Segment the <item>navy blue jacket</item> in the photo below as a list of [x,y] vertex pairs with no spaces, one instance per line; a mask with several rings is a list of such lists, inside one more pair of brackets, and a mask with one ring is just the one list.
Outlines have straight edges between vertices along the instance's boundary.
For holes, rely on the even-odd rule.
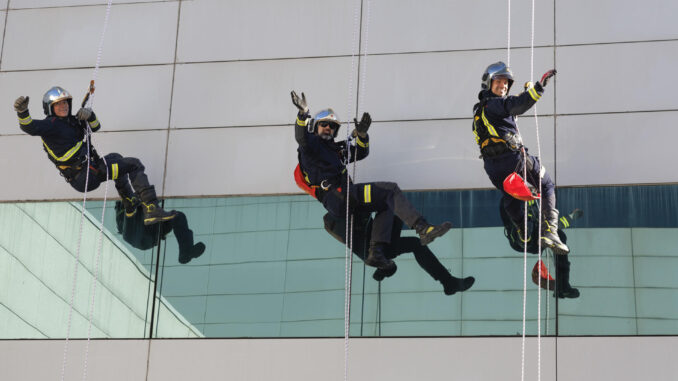
[[[295,128],[295,136],[299,145],[298,150],[298,155],[300,166],[309,185],[319,185],[323,180],[327,180],[333,185],[343,184],[342,175],[345,175],[345,162],[348,154],[347,150],[347,146],[345,141],[336,142],[332,139],[326,140],[315,134],[308,132],[307,126],[311,121],[310,119],[300,120],[298,117]],[[351,156],[350,162],[357,160],[361,160],[369,154],[369,136],[364,138],[356,137],[355,143],[351,145],[352,152],[357,145],[356,154]]]
[[[43,147],[47,153],[50,160],[59,165],[68,165],[73,163],[87,147],[84,146],[83,141],[85,134],[82,123],[71,115],[64,117],[51,116],[41,120],[36,120],[32,119],[28,111],[18,113],[19,122],[21,130],[30,135],[35,136],[41,136],[43,143]],[[88,122],[93,132],[98,131],[101,126],[93,112]]]
[[507,136],[518,135],[518,130],[516,126],[515,116],[522,114],[531,108],[541,97],[543,93],[543,87],[538,83],[535,87],[530,87],[522,93],[516,96],[500,97],[494,94],[489,90],[484,90],[479,93],[478,97],[480,101],[474,105],[474,120],[473,127],[476,143],[481,145],[489,138],[495,137],[505,140]]

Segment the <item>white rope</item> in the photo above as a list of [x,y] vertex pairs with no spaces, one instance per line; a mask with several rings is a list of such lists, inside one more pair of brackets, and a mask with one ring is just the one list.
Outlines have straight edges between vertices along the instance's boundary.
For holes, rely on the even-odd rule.
[[[541,287],[542,277],[541,266],[542,262],[541,247],[542,206],[543,197],[540,197],[538,204],[538,212],[537,216],[538,223],[537,236],[538,238],[537,243],[538,267],[539,265],[537,287],[537,381],[541,381]],[[530,29],[530,79],[534,80],[534,47],[535,1],[532,0],[531,24]],[[539,135],[539,119],[537,115],[537,106],[535,103],[534,108],[534,119],[537,141],[537,157],[539,160],[539,168],[536,168],[540,175],[536,178],[539,184],[539,195],[542,196],[541,175],[541,147]],[[548,283],[548,274],[546,280]]]
[[[105,36],[107,29],[109,18],[112,5],[112,0],[108,0],[102,32],[100,37],[95,66],[92,77],[92,81],[96,81],[98,74],[101,59],[103,50],[103,44]],[[92,93],[90,99],[90,107],[93,107],[94,101],[94,93]]]
[[[88,317],[88,328],[83,369],[83,381],[87,380],[88,361],[89,349],[91,338],[92,323],[94,312],[96,290],[97,286],[101,263],[100,259],[102,250],[103,240],[104,221],[107,201],[109,172],[108,174],[108,164],[103,156],[101,158],[106,169],[105,186],[105,191],[103,200],[97,251],[96,255],[94,277],[91,288],[91,292],[90,311]],[[102,32],[100,37],[95,66],[92,76],[92,83],[95,83],[98,76],[98,72],[100,65],[103,49],[103,45],[112,6],[112,0],[108,0]],[[94,92],[92,92],[89,99],[90,107],[93,108],[94,102]],[[88,124],[88,134],[92,133]]]
[[[527,229],[527,213],[528,203],[526,200],[524,204],[525,211],[524,218],[524,239],[523,244],[524,248],[523,263],[523,294],[522,317],[522,325],[521,348],[521,381],[524,381],[525,371],[525,353],[526,331],[526,315],[527,293],[527,248],[528,244],[527,239],[528,234]],[[522,178],[527,179],[526,174],[526,170],[524,169]],[[525,152],[523,148],[523,156]]]
[[[350,311],[352,260],[352,224],[353,220],[349,208],[350,184],[350,175],[347,170],[346,193],[346,222],[345,235],[346,239],[345,256],[345,290],[344,343],[344,381],[348,380],[349,357],[348,359],[349,349]],[[355,68],[355,53],[357,44],[359,24],[359,10],[360,0],[357,0],[354,9],[354,14],[353,37],[351,52],[351,70],[348,89],[348,105],[347,110],[348,114],[346,126],[346,151],[347,149],[346,164],[350,162],[351,155],[350,142],[350,115],[352,115],[353,92],[353,88]]]
[[363,57],[361,61],[360,68],[362,70],[362,74],[360,82],[361,84],[361,88],[358,94],[358,100],[359,98],[357,116],[360,117],[365,97],[366,80],[367,64],[367,54],[368,48],[370,15],[371,1],[367,0],[367,12],[365,25]]
[[62,364],[61,381],[64,381],[66,364],[72,319],[75,292],[76,288],[81,249],[82,235],[84,220],[84,214],[87,196],[87,190],[89,178],[89,159],[90,155],[89,146],[89,135],[86,135],[87,155],[87,161],[88,169],[87,167],[85,186],[82,206],[81,209],[81,214],[79,231],[74,268],[74,272],[71,295],[69,306],[69,312],[67,322],[67,328],[64,349]]
[[507,28],[507,67],[510,67],[510,56],[511,34],[511,0],[508,0],[508,9],[507,13],[508,17]]
[[[101,263],[100,259],[102,250],[103,240],[103,230],[106,207],[106,202],[108,190],[108,181],[105,181],[105,192],[103,201],[99,235],[94,269],[93,276],[93,280],[91,288],[91,295],[90,308],[88,318],[88,327],[84,361],[83,380],[87,379],[88,356],[94,310],[96,289],[98,281],[98,275],[100,271]],[[108,179],[108,165],[103,157],[100,159],[102,159],[106,168],[106,179]]]
[[[537,364],[537,380],[541,381],[541,289],[542,276],[540,272],[538,283],[538,301],[537,318],[538,326],[537,343],[538,347]],[[538,180],[539,184],[539,194],[542,195],[541,166],[541,154],[537,106],[535,103],[534,108],[534,115],[536,132],[537,148],[537,157],[539,161],[540,168],[538,168],[539,174]],[[535,12],[535,1],[532,0],[531,17],[531,45],[530,49],[531,55],[531,61],[530,78],[534,79],[534,44]],[[540,265],[542,258],[541,233],[542,225],[542,202],[543,198],[540,197],[538,204],[538,215],[537,217],[539,222],[538,227],[538,258]]]
[[[75,260],[73,282],[69,307],[67,327],[62,364],[61,379],[63,381],[65,377],[65,371],[67,363],[68,347],[72,322],[72,317],[74,306],[74,300],[77,281],[78,269],[80,261],[81,248],[84,217],[89,181],[91,154],[90,149],[92,132],[88,123],[85,121],[86,129],[87,161],[85,186],[82,206],[78,240]],[[106,169],[106,178],[105,191],[100,228],[100,233],[97,252],[95,261],[94,278],[92,289],[92,299],[90,305],[90,312],[88,316],[88,331],[83,370],[83,380],[86,380],[87,374],[87,367],[92,320],[97,279],[100,266],[100,256],[102,243],[104,216],[108,189],[108,167],[104,158],[101,158],[104,162]],[[100,37],[92,83],[96,80],[97,76],[103,49],[103,43],[106,31],[111,8],[112,4],[112,0],[108,0],[103,30]],[[93,89],[91,89],[89,96],[90,107],[93,107],[94,99]]]

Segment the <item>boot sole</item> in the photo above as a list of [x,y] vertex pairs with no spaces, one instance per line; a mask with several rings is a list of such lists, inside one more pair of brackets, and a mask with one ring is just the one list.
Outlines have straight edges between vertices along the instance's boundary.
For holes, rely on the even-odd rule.
[[373,261],[366,261],[368,260],[364,261],[368,266],[375,267],[379,269],[386,270],[390,270],[395,264],[392,260],[388,262],[384,263]]
[[565,249],[560,246],[556,243],[548,238],[542,237],[542,241],[546,247],[550,248],[556,255],[565,255],[569,254],[570,250],[566,247]]
[[423,237],[420,238],[421,246],[425,246],[429,244],[434,240],[439,237],[445,234],[451,229],[452,225],[452,224],[448,222],[441,225],[442,229],[435,233],[428,234]]

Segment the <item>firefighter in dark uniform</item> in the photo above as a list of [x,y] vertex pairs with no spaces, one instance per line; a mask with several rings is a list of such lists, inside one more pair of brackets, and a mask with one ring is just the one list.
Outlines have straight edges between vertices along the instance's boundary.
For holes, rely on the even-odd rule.
[[[75,116],[71,115],[72,105],[72,96],[61,87],[52,87],[43,96],[43,109],[47,118],[40,120],[33,120],[28,109],[29,97],[20,96],[14,103],[14,108],[18,115],[21,130],[30,135],[42,137],[43,147],[49,158],[56,166],[60,173],[73,188],[80,192],[84,192],[87,183],[87,191],[95,190],[103,181],[113,180],[124,205],[128,217],[133,216],[140,199],[144,215],[144,224],[148,225],[173,219],[176,213],[165,211],[159,206],[154,187],[149,184],[143,165],[137,158],[125,157],[117,153],[110,153],[104,157],[105,161],[101,159],[86,138],[86,130],[88,126],[94,133],[100,129],[101,125],[93,111],[88,108],[81,108]],[[90,156],[89,169],[87,161],[88,149]]]
[[566,255],[570,250],[560,239],[557,231],[559,214],[556,208],[555,185],[537,157],[527,154],[527,148],[523,146],[516,124],[516,116],[524,113],[539,100],[549,79],[556,74],[556,70],[548,70],[534,86],[531,82],[526,83],[524,92],[516,96],[507,95],[514,81],[511,70],[501,61],[488,66],[482,77],[482,91],[478,94],[479,101],[474,107],[473,131],[483,159],[485,170],[493,184],[504,193],[503,204],[505,210],[519,230],[523,225],[524,213],[523,202],[513,197],[504,190],[503,182],[513,171],[522,174],[525,166],[527,171],[527,181],[532,185],[541,183],[542,191],[542,216],[543,220],[542,243],[557,254]]
[[[374,220],[366,264],[388,270],[395,266],[394,262],[386,257],[386,246],[390,243],[394,215],[398,217],[419,234],[422,245],[426,245],[449,230],[452,224],[448,222],[438,225],[430,225],[404,196],[397,184],[390,182],[378,182],[355,184],[350,180],[347,184],[346,163],[365,158],[369,152],[369,137],[367,133],[371,120],[369,113],[364,113],[360,122],[354,119],[355,128],[351,135],[355,138],[353,144],[348,144],[344,141],[334,142],[340,126],[340,121],[332,109],[322,110],[311,120],[306,99],[302,92],[301,98],[292,90],[292,100],[298,111],[295,129],[295,137],[298,144],[298,154],[299,164],[306,182],[316,190],[316,197],[331,214],[338,218],[346,218],[346,194],[350,196],[349,209],[355,213],[376,213]],[[349,156],[349,148],[356,153]]]
[[[434,280],[438,281],[443,285],[444,293],[450,295],[467,290],[475,283],[475,277],[456,278],[442,265],[428,246],[422,246],[416,237],[401,237],[403,221],[394,215],[390,243],[386,245],[385,256],[389,259],[394,259],[401,254],[408,253],[413,253],[417,262]],[[367,247],[371,234],[374,221],[369,214],[362,213],[354,215],[354,221],[352,241],[352,250],[361,260],[366,260]],[[323,217],[325,230],[341,243],[345,245],[346,225],[346,220],[335,216],[327,212]],[[398,268],[394,266],[389,269],[376,269],[372,276],[375,280],[380,281],[393,275]]]
[[[529,201],[527,208],[527,215],[528,219],[527,224],[527,240],[522,232],[518,230],[516,226],[511,220],[502,204],[500,202],[500,214],[504,227],[504,233],[508,240],[511,247],[518,252],[523,253],[527,241],[527,252],[534,254],[538,254],[539,250],[538,240],[534,239],[538,230],[539,222],[537,217],[539,213],[538,206],[535,201]],[[571,286],[569,282],[570,276],[570,267],[569,255],[554,255],[556,274],[555,282],[545,277],[549,276],[545,270],[542,276],[541,286],[546,289],[554,291],[554,296],[561,298],[578,298],[580,294],[579,290]],[[563,243],[567,243],[567,236],[563,230],[570,227],[573,223],[575,219],[579,218],[583,215],[583,211],[579,209],[575,209],[569,214],[560,217],[558,221],[558,234],[560,239]],[[533,281],[537,284],[535,272],[539,262],[533,271]],[[541,246],[542,251],[546,248]]]

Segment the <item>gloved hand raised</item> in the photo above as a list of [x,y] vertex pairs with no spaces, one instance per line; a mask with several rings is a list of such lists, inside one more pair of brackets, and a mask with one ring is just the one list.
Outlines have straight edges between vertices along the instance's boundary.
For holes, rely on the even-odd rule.
[[28,110],[29,97],[27,96],[20,96],[15,100],[14,105],[14,110],[18,113],[20,113]]
[[309,110],[305,96],[305,95],[302,91],[301,96],[301,97],[298,96],[295,91],[291,91],[291,96],[293,104],[298,108],[300,116],[301,115],[308,115]]
[[557,71],[554,69],[552,69],[543,74],[540,81],[541,86],[544,87],[546,86],[550,78],[551,78],[556,75]]
[[364,137],[367,135],[367,132],[371,124],[371,117],[368,112],[364,112],[361,119],[359,123],[354,117],[354,121],[355,129],[356,131],[359,136]]
[[91,108],[84,108],[84,107],[79,109],[75,116],[77,120],[86,121],[91,117],[93,112]]

